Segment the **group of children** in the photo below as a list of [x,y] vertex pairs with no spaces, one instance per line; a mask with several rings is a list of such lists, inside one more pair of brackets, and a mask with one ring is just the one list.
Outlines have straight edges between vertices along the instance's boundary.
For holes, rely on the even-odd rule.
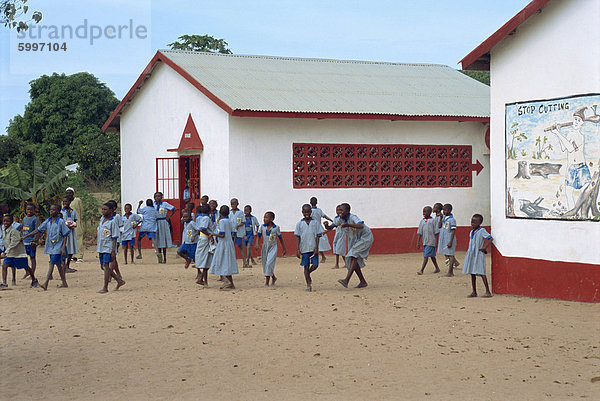
[[[423,207],[423,218],[420,222],[417,232],[418,237],[417,244],[417,249],[423,244],[423,263],[417,274],[422,275],[430,258],[435,268],[434,273],[440,273],[436,258],[436,252],[445,256],[448,271],[446,276],[450,277],[454,275],[454,269],[460,265],[455,257],[456,241],[456,221],[452,213],[453,208],[451,204],[436,203],[433,207],[427,206]],[[486,292],[484,297],[491,297],[485,269],[485,254],[493,239],[489,233],[481,226],[483,222],[483,215],[475,214],[472,218],[469,244],[463,267],[463,274],[471,274],[472,292],[468,297],[477,297],[476,277],[481,276]],[[436,217],[431,217],[433,212]]]

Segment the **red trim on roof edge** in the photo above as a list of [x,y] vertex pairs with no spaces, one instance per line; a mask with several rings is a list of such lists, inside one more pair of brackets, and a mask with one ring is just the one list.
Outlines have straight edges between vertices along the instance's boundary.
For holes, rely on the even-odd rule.
[[[489,52],[494,46],[526,21],[534,14],[547,4],[549,0],[533,0],[518,13],[472,51],[461,60],[459,62],[462,66],[462,70],[466,70],[482,56]],[[487,70],[489,70],[489,66],[488,64]]]
[[448,116],[430,115],[422,116],[386,114],[352,113],[333,113],[297,112],[273,111],[234,110],[230,115],[240,117],[259,117],[282,118],[296,118],[319,119],[364,119],[385,120],[420,121],[464,121],[487,122],[491,121],[489,117],[463,116]]

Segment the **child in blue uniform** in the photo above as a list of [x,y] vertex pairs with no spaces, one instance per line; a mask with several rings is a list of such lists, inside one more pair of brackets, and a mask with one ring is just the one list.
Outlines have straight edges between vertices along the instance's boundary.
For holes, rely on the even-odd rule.
[[311,205],[305,203],[302,208],[303,219],[299,221],[296,225],[294,233],[296,237],[296,256],[301,259],[300,266],[303,266],[305,279],[307,286],[306,291],[312,292],[312,284],[311,273],[317,269],[319,265],[319,240],[322,235],[322,229],[320,224],[315,218],[311,217],[312,211]]
[[[26,206],[26,217],[23,218],[22,225],[22,235],[25,236],[36,229],[39,225],[39,218],[35,215],[36,211],[36,206],[32,203],[28,203]],[[36,257],[36,251],[37,243],[39,235],[32,237],[28,237],[23,240],[25,247],[26,252],[30,259],[31,266],[31,270],[35,273],[36,268],[37,264]],[[26,278],[29,274],[27,272],[24,278]]]
[[177,210],[173,205],[163,201],[163,192],[156,192],[154,195],[154,206],[158,213],[156,219],[157,230],[156,233],[156,247],[158,251],[157,256],[159,263],[167,263],[167,248],[172,247],[172,241],[170,228],[168,220],[169,220]]
[[132,205],[128,203],[124,206],[124,215],[120,218],[123,224],[121,236],[121,244],[124,250],[124,261],[127,265],[127,260],[128,250],[131,249],[131,263],[134,264],[134,256],[135,240],[137,231],[137,227],[141,221],[141,217],[139,215],[132,213]]
[[36,288],[38,284],[33,271],[29,267],[25,247],[22,241],[21,234],[13,225],[14,220],[12,215],[8,214],[2,218],[2,226],[1,228],[5,246],[6,255],[2,264],[2,284],[0,284],[0,289],[8,289],[7,280],[8,267],[13,268],[13,285],[15,285],[15,269],[25,269],[32,279],[31,288]]
[[[310,203],[312,210],[311,216],[318,221],[319,225],[323,228],[322,223],[322,219],[329,220],[327,221],[333,222],[333,220],[326,215],[321,209],[316,206],[318,201],[316,197],[310,197]],[[325,263],[326,259],[324,252],[332,249],[328,241],[327,232],[325,230],[319,240],[319,250],[321,257],[321,263]]]
[[446,259],[446,264],[449,266],[448,273],[445,275],[449,277],[454,276],[453,270],[457,263],[454,256],[456,247],[456,239],[455,235],[456,229],[456,221],[452,214],[452,210],[453,208],[451,204],[445,204],[442,209],[443,213],[443,217],[439,222],[439,232],[437,253],[444,255]]
[[[234,230],[234,235],[233,240],[245,262],[246,257],[245,252],[243,245],[243,238],[245,234],[244,213],[238,208],[239,202],[237,198],[232,198],[230,202],[231,208],[229,213],[229,217],[230,221],[233,226]],[[242,267],[246,267],[245,265]]]
[[79,253],[78,249],[77,240],[75,229],[77,225],[77,215],[75,210],[70,207],[72,198],[67,196],[63,198],[63,208],[61,209],[61,213],[65,222],[67,226],[71,232],[66,239],[66,250],[67,258],[65,264],[65,269],[67,273],[73,273],[78,270],[70,268],[70,263],[73,255]]
[[180,257],[184,258],[186,262],[184,266],[186,270],[195,258],[196,249],[197,243],[197,235],[198,231],[193,220],[189,211],[185,210],[182,215],[182,220],[184,224],[183,230],[182,245],[178,249],[177,253]]
[[[332,246],[333,252],[336,256],[336,261],[334,269],[338,269],[340,256],[342,257],[343,262],[345,262],[345,258],[347,251],[347,241],[348,237],[347,230],[345,230],[340,227],[335,227],[335,234]],[[336,215],[339,216],[342,212],[342,208],[339,204],[336,208]]]
[[257,264],[253,258],[252,253],[252,247],[254,239],[255,234],[260,226],[256,217],[251,214],[253,208],[249,205],[244,206],[244,234],[243,243],[245,250],[245,256],[244,263],[243,267],[252,267],[252,264]]
[[102,207],[102,216],[97,229],[97,250],[101,267],[104,273],[104,286],[98,293],[108,293],[108,285],[111,277],[117,281],[116,291],[126,283],[119,274],[116,273],[111,266],[112,262],[116,260],[117,244],[120,233],[120,230],[118,222],[114,215],[114,211],[112,203],[107,202]]
[[470,233],[469,247],[465,257],[463,268],[463,274],[471,274],[472,292],[468,297],[477,297],[476,284],[476,277],[480,276],[484,284],[486,291],[484,297],[491,297],[492,295],[489,289],[486,273],[486,265],[485,256],[489,247],[493,240],[492,236],[480,225],[483,223],[483,216],[479,214],[474,214],[471,220],[472,231]]
[[208,213],[210,212],[210,208],[206,203],[197,207],[197,216],[195,226],[198,233],[198,237],[196,246],[195,261],[195,265],[198,270],[196,278],[196,283],[203,286],[208,286],[207,276],[208,278],[208,272],[211,266],[214,252],[211,242],[214,243],[214,239],[212,237],[213,229],[216,228],[216,221],[214,226]]
[[275,214],[269,210],[265,214],[263,219],[264,223],[260,228],[258,232],[255,247],[258,251],[259,243],[259,239],[263,238],[263,244],[261,252],[261,256],[263,271],[265,278],[265,286],[268,286],[271,278],[274,286],[277,279],[274,273],[275,264],[277,255],[277,237],[282,245],[282,256],[286,255],[286,248],[282,238],[280,227],[274,223]]
[[62,257],[65,253],[66,236],[70,235],[71,230],[67,226],[64,221],[59,215],[61,209],[58,204],[52,204],[49,211],[50,217],[43,222],[34,230],[25,236],[23,240],[38,233],[48,232],[45,245],[44,253],[50,255],[49,270],[45,282],[39,286],[46,290],[55,266],[57,267],[62,282],[59,288],[67,288],[66,275],[62,259]]
[[417,251],[420,247],[421,240],[423,243],[423,254],[424,258],[421,270],[416,273],[422,275],[429,259],[431,259],[435,267],[434,273],[439,273],[440,271],[435,257],[436,253],[437,239],[436,234],[435,219],[431,217],[432,209],[429,205],[423,208],[423,218],[419,225],[417,233],[418,237],[417,242]]
[[146,199],[146,207],[140,208],[143,202],[142,200],[139,201],[137,210],[137,214],[141,216],[143,220],[140,227],[137,246],[138,248],[138,255],[135,259],[142,259],[141,246],[141,242],[143,238],[147,235],[151,241],[156,253],[158,254],[158,250],[156,247],[156,241],[155,243],[157,226],[156,220],[158,212],[154,207],[152,199]]
[[217,243],[210,270],[211,274],[223,276],[229,281],[219,288],[223,290],[235,289],[232,277],[233,274],[238,274],[238,268],[235,253],[235,248],[232,240],[235,228],[229,217],[230,211],[228,206],[224,205],[220,207],[220,219],[217,226],[217,232],[213,235],[218,238]]

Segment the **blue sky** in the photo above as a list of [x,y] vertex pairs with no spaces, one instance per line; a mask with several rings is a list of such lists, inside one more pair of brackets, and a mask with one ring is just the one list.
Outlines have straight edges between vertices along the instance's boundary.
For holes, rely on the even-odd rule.
[[[10,118],[23,112],[28,100],[29,82],[43,74],[90,72],[111,88],[119,99],[123,97],[156,50],[167,48],[167,44],[186,34],[206,34],[225,39],[234,53],[282,56],[444,64],[458,68],[456,63],[525,6],[530,0],[440,0],[416,2],[412,0],[330,1],[289,1],[285,0],[229,1],[167,1],[139,0],[126,2],[121,0],[61,0],[28,0],[30,9],[43,11],[45,31],[32,31],[32,37],[18,38],[15,32],[0,26],[0,133],[4,134]],[[18,50],[19,43],[66,43],[67,50],[27,52]],[[81,26],[79,38],[67,33]],[[62,33],[51,38],[50,31],[53,26]],[[90,43],[92,34],[98,35],[101,30],[103,35]],[[121,38],[117,37],[117,26],[127,26],[121,30]],[[130,27],[140,35],[129,34]]]

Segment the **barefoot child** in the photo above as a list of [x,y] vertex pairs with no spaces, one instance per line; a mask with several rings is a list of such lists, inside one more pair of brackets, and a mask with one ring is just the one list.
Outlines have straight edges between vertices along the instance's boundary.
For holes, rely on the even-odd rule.
[[177,255],[185,259],[185,263],[184,268],[188,269],[189,265],[194,261],[196,250],[197,235],[198,231],[192,218],[191,214],[188,210],[184,210],[182,216],[182,220],[184,225],[183,230],[182,245],[178,248]]
[[355,215],[350,213],[351,207],[347,202],[340,205],[341,210],[340,214],[336,218],[333,225],[326,224],[326,228],[330,230],[335,227],[339,227],[347,232],[348,238],[348,251],[345,258],[346,266],[348,270],[346,277],[337,281],[346,288],[354,272],[359,279],[359,284],[354,288],[364,288],[368,285],[361,271],[365,266],[365,261],[368,257],[369,252],[374,240],[371,230],[362,220]]
[[154,195],[154,206],[157,212],[156,223],[157,227],[156,232],[156,247],[158,250],[157,257],[159,263],[167,263],[167,248],[172,247],[171,233],[168,221],[178,209],[168,203],[163,201],[163,192],[156,192]]
[[471,220],[472,231],[470,233],[470,240],[463,267],[463,274],[471,274],[472,292],[468,297],[477,297],[476,284],[476,277],[480,276],[484,284],[486,291],[484,297],[491,297],[492,295],[489,289],[486,273],[486,266],[485,255],[489,246],[493,240],[492,236],[480,225],[483,223],[483,216],[479,214],[474,214]]
[[418,237],[417,242],[417,251],[420,247],[420,242],[423,241],[423,254],[424,258],[421,270],[416,273],[422,275],[430,257],[435,267],[434,273],[439,273],[439,268],[435,257],[436,253],[437,240],[436,235],[435,219],[431,217],[432,209],[429,205],[423,208],[423,218],[419,225],[417,233]]
[[44,251],[50,257],[48,274],[44,283],[39,285],[46,291],[48,284],[51,278],[55,265],[57,268],[62,282],[59,288],[67,288],[66,275],[62,261],[62,257],[65,253],[66,238],[72,232],[67,226],[64,221],[59,215],[61,209],[58,204],[51,204],[49,211],[50,217],[43,222],[34,230],[25,236],[23,240],[38,233],[42,233],[47,232],[47,236]]
[[[331,222],[334,221],[328,217],[321,209],[316,206],[318,201],[316,197],[310,197],[310,203],[312,210],[311,217],[317,220],[319,225],[323,228],[321,224],[323,218]],[[324,252],[331,250],[331,246],[329,245],[328,238],[325,231],[319,240],[319,250],[321,257],[321,263],[325,263],[326,259]]]
[[[39,225],[39,218],[35,215],[36,211],[36,206],[32,203],[28,203],[26,207],[26,217],[23,218],[22,225],[22,235],[25,236],[36,229]],[[28,237],[23,241],[27,255],[29,256],[31,265],[31,270],[35,273],[37,263],[36,258],[36,251],[37,243],[39,235],[35,235],[34,237]],[[30,274],[26,272],[26,275],[22,278],[25,278]]]
[[137,231],[137,225],[141,222],[141,218],[139,215],[132,213],[132,205],[128,203],[124,207],[124,214],[121,218],[123,225],[121,236],[121,244],[123,248],[124,252],[124,263],[127,264],[127,258],[128,252],[130,249],[131,259],[131,263],[134,264],[134,259],[135,239]]
[[246,258],[246,254],[243,245],[243,238],[245,234],[244,213],[238,208],[239,202],[237,198],[232,198],[230,202],[231,206],[229,217],[230,221],[233,226],[234,230],[234,235],[233,240],[235,244],[238,248],[241,255],[244,261],[243,267],[247,267],[245,263]]
[[272,285],[274,285],[277,279],[274,273],[275,264],[277,255],[277,238],[279,238],[282,248],[282,256],[286,255],[286,248],[281,235],[280,227],[274,224],[275,213],[269,211],[265,213],[263,220],[264,224],[259,229],[257,236],[255,247],[258,251],[259,243],[259,239],[263,238],[263,244],[261,252],[261,258],[265,280],[265,286],[269,286],[269,281],[272,277]]
[[[335,227],[335,234],[332,247],[333,248],[333,252],[336,256],[336,263],[333,269],[338,269],[340,256],[342,257],[343,262],[345,262],[345,258],[347,251],[347,238],[348,240],[347,230],[343,229],[340,227]],[[339,204],[336,208],[336,216],[339,216],[342,212],[342,208]]]
[[156,246],[156,235],[157,225],[156,220],[158,211],[154,208],[152,199],[146,199],[146,207],[140,208],[143,202],[142,200],[139,201],[137,211],[138,215],[142,216],[142,222],[140,227],[137,246],[138,250],[138,255],[135,259],[142,259],[141,244],[142,239],[147,235],[151,241],[156,254],[159,252]]
[[457,263],[454,257],[456,246],[456,239],[455,235],[456,229],[456,221],[452,214],[452,204],[445,204],[443,207],[443,218],[440,223],[437,253],[445,255],[446,263],[449,267],[448,272],[446,276],[450,277],[454,275],[453,270]]
[[246,258],[244,261],[244,267],[252,268],[252,264],[257,264],[253,258],[252,253],[252,247],[254,239],[254,236],[257,232],[260,226],[256,217],[251,214],[253,208],[249,205],[244,206],[244,227],[245,231],[244,238],[244,245],[246,253]]
[[61,209],[61,213],[65,222],[67,226],[71,231],[69,235],[66,239],[66,251],[67,257],[65,263],[65,271],[68,273],[73,273],[78,270],[70,268],[71,258],[75,255],[79,254],[76,234],[75,229],[77,225],[77,215],[75,210],[70,207],[71,203],[73,199],[69,196],[63,197],[63,208]]
[[196,278],[196,283],[203,286],[208,286],[207,278],[212,261],[214,252],[214,240],[212,237],[213,229],[216,225],[213,227],[211,219],[208,213],[210,212],[210,208],[206,203],[197,207],[197,217],[195,227],[198,233],[198,237],[195,256],[195,265],[198,270]]
[[223,290],[235,289],[232,277],[233,274],[238,274],[238,270],[233,239],[235,228],[229,217],[230,211],[228,206],[222,205],[220,209],[220,219],[217,226],[217,231],[214,235],[218,240],[210,269],[210,273],[216,275],[224,276],[228,281],[219,288]]
[[303,219],[299,221],[296,225],[294,233],[296,237],[296,256],[301,260],[300,265],[304,270],[304,274],[307,286],[306,291],[312,292],[312,284],[311,273],[317,269],[319,265],[319,240],[322,235],[322,229],[320,224],[315,218],[311,217],[312,211],[311,205],[305,203],[302,208]]
[[[6,255],[2,264],[2,284],[0,284],[0,289],[4,289],[8,287],[7,282],[7,277],[8,267],[15,269],[24,269],[28,273],[32,280],[31,284],[31,288],[37,288],[38,282],[33,271],[29,267],[25,247],[22,241],[21,234],[17,229],[13,227],[13,216],[8,214],[3,217],[2,224],[2,232],[5,245],[5,251]],[[13,269],[13,286],[15,279],[15,273]]]
[[116,259],[117,243],[120,233],[120,229],[117,220],[114,216],[113,204],[107,202],[102,207],[102,216],[97,229],[97,250],[99,257],[101,268],[104,272],[104,286],[98,293],[108,293],[108,285],[111,277],[117,281],[116,291],[126,282],[115,272],[111,266],[113,261]]

